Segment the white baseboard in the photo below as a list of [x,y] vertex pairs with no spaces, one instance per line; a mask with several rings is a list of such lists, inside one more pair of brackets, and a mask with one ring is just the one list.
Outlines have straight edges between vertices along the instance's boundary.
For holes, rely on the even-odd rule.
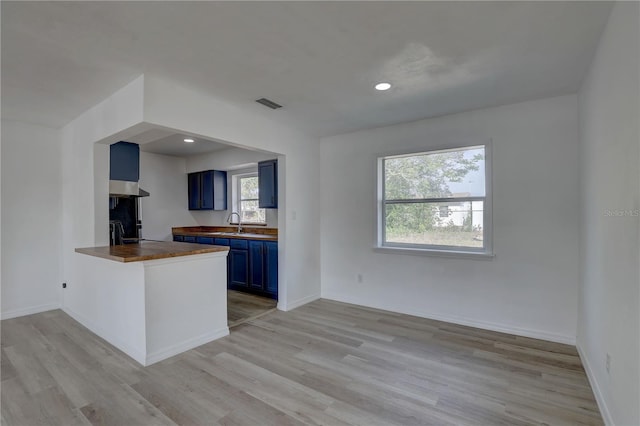
[[6,311],[2,312],[0,317],[2,320],[14,318],[29,315],[35,314],[52,310],[58,309],[61,307],[59,302],[50,303],[34,306]]
[[278,301],[277,309],[284,311],[289,311],[297,308],[311,302],[320,298],[320,294],[314,294],[289,303],[287,303],[284,301]]
[[186,340],[182,342],[154,352],[146,356],[145,364],[143,365],[147,366],[194,348],[218,339],[225,336],[229,335],[229,330],[227,326],[218,330]]
[[588,379],[592,389],[604,421],[607,426],[613,426],[614,422],[604,398],[601,390],[588,358],[580,346],[576,343],[576,347],[585,370]]
[[65,306],[61,309],[75,320],[95,334],[122,351],[140,364],[144,366],[146,359],[144,351],[140,351],[139,349],[131,347],[123,342],[116,336],[97,326],[91,321],[89,319]]
[[570,336],[517,327],[507,325],[475,320],[463,317],[438,314],[427,312],[420,312],[404,309],[398,309],[393,307],[378,305],[365,304],[360,301],[330,294],[323,294],[323,298],[340,302],[353,304],[415,316],[424,318],[483,329],[537,339],[566,344],[575,346],[576,340],[575,336]]

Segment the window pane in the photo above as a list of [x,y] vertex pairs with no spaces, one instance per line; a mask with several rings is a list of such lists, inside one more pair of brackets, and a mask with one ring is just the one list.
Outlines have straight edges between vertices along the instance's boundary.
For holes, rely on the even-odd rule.
[[265,213],[265,209],[258,208],[258,200],[251,200],[249,201],[241,201],[241,214],[243,223],[253,222],[266,223]]
[[240,195],[241,200],[248,199],[258,199],[258,177],[256,176],[254,177],[244,177],[240,179],[241,197]]
[[384,159],[385,199],[389,200],[408,199],[439,198],[465,197],[472,196],[485,196],[485,172],[484,147],[478,146],[451,151],[445,151],[409,156]]
[[386,204],[385,237],[386,242],[393,243],[434,245],[481,248],[483,247],[483,201],[465,201],[463,202],[431,203],[416,203]]

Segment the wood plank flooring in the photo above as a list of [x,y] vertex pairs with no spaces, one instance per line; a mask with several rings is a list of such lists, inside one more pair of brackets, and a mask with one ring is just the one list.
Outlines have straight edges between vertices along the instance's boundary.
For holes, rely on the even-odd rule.
[[276,309],[277,301],[272,299],[232,290],[227,290],[227,308],[228,326],[231,328],[261,316]]
[[584,370],[574,347],[466,327],[324,300],[319,300],[290,312],[275,311],[235,327],[229,336],[145,368],[93,334],[59,310],[2,321],[1,418],[3,425],[174,425],[299,425],[303,424],[358,425],[458,425],[603,424]]

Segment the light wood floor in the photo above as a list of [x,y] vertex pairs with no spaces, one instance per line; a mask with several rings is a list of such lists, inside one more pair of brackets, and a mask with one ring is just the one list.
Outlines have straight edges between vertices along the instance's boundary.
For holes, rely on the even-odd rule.
[[59,310],[2,322],[2,423],[6,425],[74,424],[153,425],[175,424],[226,425],[359,424],[363,425],[466,424],[474,425],[575,424],[603,424],[577,353],[573,347],[327,301],[319,300],[287,313],[276,311],[236,327],[229,336],[143,369],[124,354],[91,333]]
[[277,301],[272,299],[232,290],[227,290],[227,306],[228,326],[231,328],[261,316],[276,309]]

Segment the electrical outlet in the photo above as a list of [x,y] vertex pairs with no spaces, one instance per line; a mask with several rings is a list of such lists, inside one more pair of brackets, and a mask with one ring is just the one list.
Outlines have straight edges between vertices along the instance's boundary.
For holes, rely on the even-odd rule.
[[362,283],[363,281],[363,275],[361,274],[357,274],[357,281],[358,283]]
[[607,353],[606,356],[606,370],[609,375],[610,373],[611,362],[611,358],[610,354]]
[[64,290],[67,286],[67,283],[62,283],[62,287]]

